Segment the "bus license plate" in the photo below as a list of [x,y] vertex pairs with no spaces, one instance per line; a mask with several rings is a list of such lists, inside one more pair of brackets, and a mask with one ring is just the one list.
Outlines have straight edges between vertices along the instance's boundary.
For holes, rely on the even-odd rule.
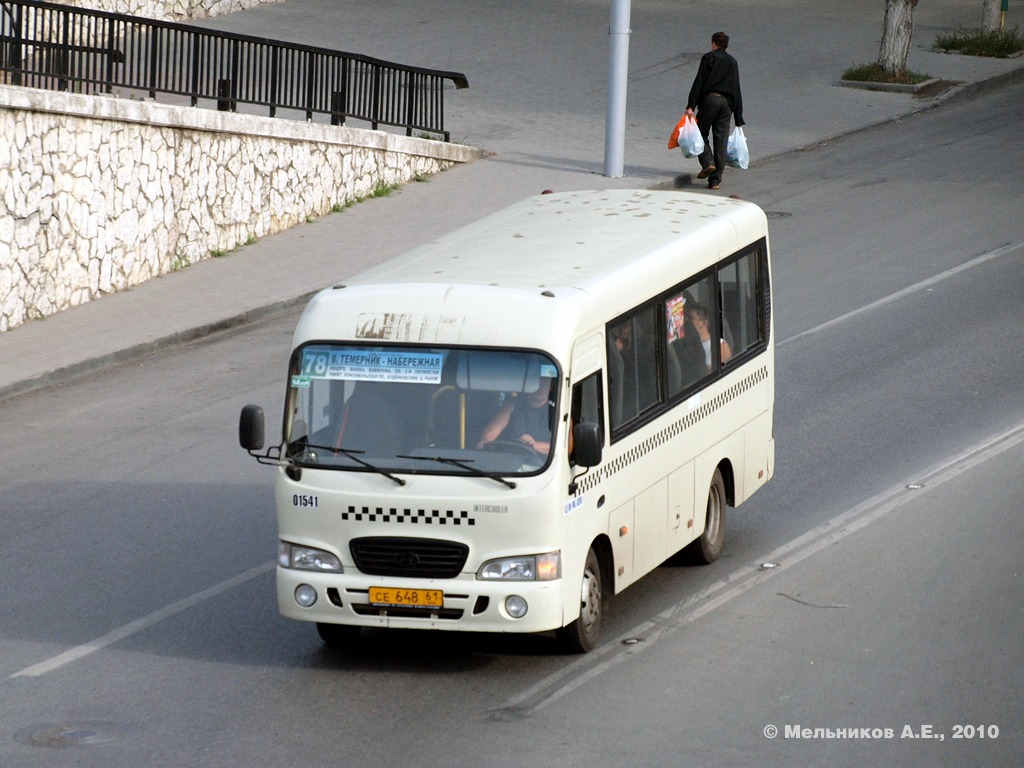
[[392,588],[387,587],[373,587],[368,590],[370,605],[384,607],[443,608],[443,592],[439,590]]

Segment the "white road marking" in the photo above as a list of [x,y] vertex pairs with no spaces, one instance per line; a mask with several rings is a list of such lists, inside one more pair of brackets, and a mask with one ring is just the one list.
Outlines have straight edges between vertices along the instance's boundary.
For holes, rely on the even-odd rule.
[[777,349],[840,324],[848,320],[897,301],[907,296],[931,287],[943,281],[1024,247],[1024,241],[1005,245],[980,255],[969,261],[926,279],[885,297],[790,337],[776,344]]
[[102,649],[110,645],[147,629],[160,622],[273,570],[276,566],[276,561],[270,561],[162,608],[116,629],[87,643],[77,646],[49,659],[16,672],[9,679],[24,677],[37,677],[53,671]]

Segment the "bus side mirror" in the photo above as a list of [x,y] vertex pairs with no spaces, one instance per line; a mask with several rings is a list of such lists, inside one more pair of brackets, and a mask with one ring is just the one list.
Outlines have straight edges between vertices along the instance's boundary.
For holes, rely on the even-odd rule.
[[249,451],[254,451],[262,449],[264,444],[264,414],[262,408],[256,405],[249,404],[243,407],[239,421],[239,440],[241,447]]
[[576,465],[586,467],[592,467],[600,464],[602,456],[602,448],[603,438],[600,426],[595,423],[581,423],[573,426],[573,459]]

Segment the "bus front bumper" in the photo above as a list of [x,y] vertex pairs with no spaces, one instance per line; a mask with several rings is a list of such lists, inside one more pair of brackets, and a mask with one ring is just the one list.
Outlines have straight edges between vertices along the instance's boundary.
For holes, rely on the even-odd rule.
[[[373,577],[358,573],[323,573],[277,567],[278,610],[285,618],[321,623],[374,627],[462,631],[531,633],[557,629],[563,625],[565,581],[481,581],[470,575],[444,580]],[[370,589],[385,586],[394,595],[401,593],[403,605],[375,605],[370,603]],[[441,604],[422,608],[409,601],[427,593]],[[525,612],[518,619],[513,615],[522,611],[525,605]]]

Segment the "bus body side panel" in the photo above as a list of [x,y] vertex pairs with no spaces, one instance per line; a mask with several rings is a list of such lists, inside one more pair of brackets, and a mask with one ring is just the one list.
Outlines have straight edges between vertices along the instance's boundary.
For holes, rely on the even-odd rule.
[[615,591],[619,592],[659,565],[693,538],[693,443],[682,434],[667,436],[677,430],[670,425],[681,416],[675,410],[653,423],[654,434],[648,429],[643,429],[620,440],[606,449],[602,472],[604,480],[600,488],[614,511],[607,530],[616,558]]
[[632,534],[634,527],[634,501],[630,499],[612,511],[609,516],[608,533],[612,546],[615,569],[615,592],[618,593],[635,580],[634,557],[634,538]]
[[772,437],[772,414],[769,410],[747,425],[745,432],[745,440],[746,446],[744,468],[744,476],[741,495],[739,481],[737,485],[735,504],[737,505],[745,501],[758,489],[771,479],[774,469],[774,441]]
[[637,495],[635,505],[635,517],[636,531],[634,545],[634,556],[635,568],[638,573],[646,573],[660,565],[667,558],[666,536],[668,528],[669,507],[668,498],[668,478],[666,477]]
[[693,506],[692,501],[694,497],[694,462],[687,462],[684,466],[672,473],[669,478],[669,530],[666,538],[668,555],[678,551],[691,542],[694,538],[693,531],[695,523]]
[[[625,519],[625,506],[631,496],[635,503],[631,506],[632,524],[628,526],[628,542],[619,535],[625,523],[614,519],[608,526],[616,556],[616,592],[625,588],[700,536],[704,532],[707,495],[715,469],[724,462],[732,468],[735,503],[740,503],[768,480],[766,446],[770,447],[771,411],[768,386],[763,380],[763,358],[756,358],[752,363],[704,389],[636,432],[621,439],[606,450],[604,491],[619,516]],[[625,551],[633,553],[630,562],[618,562]],[[717,439],[713,445],[707,445],[708,439]]]

